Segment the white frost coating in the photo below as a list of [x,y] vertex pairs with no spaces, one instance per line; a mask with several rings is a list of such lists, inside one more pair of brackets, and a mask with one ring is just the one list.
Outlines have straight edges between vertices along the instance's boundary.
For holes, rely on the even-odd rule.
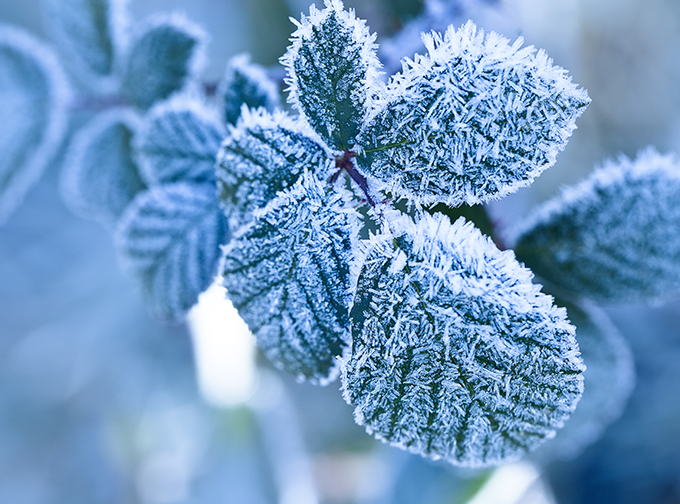
[[116,231],[115,243],[121,268],[139,280],[153,315],[162,320],[173,322],[180,322],[192,306],[197,302],[198,296],[212,284],[216,275],[221,253],[220,246],[226,242],[229,233],[226,219],[221,212],[213,183],[202,183],[179,182],[154,187],[138,195],[122,216]]
[[487,466],[517,459],[553,435],[573,411],[583,390],[582,365],[573,329],[566,318],[566,310],[554,306],[551,297],[540,292],[540,287],[531,283],[532,274],[515,260],[512,251],[500,252],[492,242],[462,218],[452,225],[445,216],[423,216],[415,223],[405,221],[396,226],[403,234],[392,239],[375,237],[361,271],[350,316],[352,323],[352,349],[343,371],[344,397],[355,409],[355,420],[378,438],[410,451],[464,466]]
[[183,14],[173,13],[153,16],[138,26],[132,38],[123,64],[124,72],[122,91],[140,109],[148,109],[156,102],[166,99],[174,93],[186,88],[195,81],[207,62],[206,48],[209,38],[206,32],[198,25],[187,19]]
[[518,256],[539,275],[552,283],[584,296],[604,301],[631,301],[669,297],[680,289],[680,204],[680,161],[675,155],[661,155],[651,148],[641,152],[634,161],[622,157],[616,161],[608,161],[588,178],[576,186],[564,189],[561,195],[538,208],[514,233]]
[[304,170],[317,173],[320,177],[325,176],[331,162],[324,146],[315,140],[316,136],[306,123],[291,118],[282,112],[271,114],[262,109],[252,111],[244,107],[242,114],[236,126],[228,128],[228,134],[222,144],[217,160],[216,171],[221,200],[232,229],[236,230],[250,220],[254,211],[263,207],[273,200],[278,192],[292,185]]
[[263,108],[270,112],[272,112],[279,107],[280,97],[277,85],[268,77],[264,68],[251,62],[249,54],[243,53],[232,57],[229,61],[224,75],[218,86],[217,94],[223,100],[223,120],[229,124],[235,124],[240,116],[241,110],[243,104],[252,109]]
[[345,11],[341,0],[325,0],[326,9],[319,10],[312,4],[309,17],[303,15],[300,22],[290,19],[298,26],[291,38],[292,44],[280,61],[288,70],[288,100],[310,124],[315,131],[331,146],[340,150],[353,148],[356,136],[374,97],[382,92],[383,85],[380,79],[380,64],[376,55],[375,34],[370,34],[364,20],[357,19],[353,10]]
[[443,36],[433,33],[422,36],[429,54],[404,60],[402,72],[393,76],[388,85],[385,100],[375,102],[370,118],[358,138],[368,156],[366,171],[383,181],[393,193],[424,205],[442,202],[454,206],[461,203],[476,204],[499,198],[529,184],[544,170],[553,164],[575,127],[575,121],[590,101],[585,91],[576,87],[564,69],[554,66],[543,50],[536,51],[532,46],[521,48],[522,38],[510,45],[508,40],[493,32],[486,36],[471,21],[457,31],[451,26]]
[[306,171],[292,187],[279,193],[278,197],[257,213],[258,218],[242,230],[225,248],[225,255],[220,268],[228,296],[257,339],[258,345],[275,365],[302,379],[321,384],[328,383],[337,377],[339,359],[349,340],[349,265],[352,255],[352,236],[356,231],[358,215],[326,183]]
[[44,169],[56,154],[66,132],[68,121],[67,109],[71,99],[71,92],[65,74],[51,49],[24,30],[0,24],[0,118],[0,151],[3,155],[0,159],[0,224],[6,221],[14,210],[21,202],[30,188],[40,177]]
[[43,12],[46,26],[65,62],[82,83],[99,93],[106,91],[114,91],[118,85],[116,73],[120,64],[120,58],[127,46],[130,20],[127,8],[128,0],[45,0]]
[[61,177],[61,191],[64,202],[76,214],[84,218],[97,220],[105,226],[112,227],[127,206],[137,194],[147,188],[133,159],[131,144],[132,139],[139,127],[139,117],[128,109],[117,109],[98,115],[76,133],[69,146],[64,159]]
[[632,351],[626,341],[603,310],[589,304],[576,305],[568,304],[567,308],[570,321],[576,326],[576,336],[586,368],[584,372],[584,392],[574,413],[552,440],[540,447],[535,454],[535,459],[544,463],[554,459],[568,459],[576,457],[587,446],[597,440],[606,428],[621,415],[635,384],[635,372]]
[[135,146],[139,155],[139,163],[142,174],[149,185],[181,181],[215,180],[215,161],[222,141],[226,132],[215,112],[202,102],[187,95],[177,95],[172,98],[153,107],[145,117],[139,133],[135,138]]

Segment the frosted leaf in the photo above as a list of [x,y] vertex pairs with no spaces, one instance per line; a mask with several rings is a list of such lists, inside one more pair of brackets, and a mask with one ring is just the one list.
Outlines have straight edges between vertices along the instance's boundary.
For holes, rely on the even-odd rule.
[[147,109],[156,102],[167,98],[184,87],[202,68],[205,57],[206,34],[196,25],[179,15],[154,17],[142,27],[131,45],[126,64],[122,91],[138,108]]
[[114,224],[127,206],[137,194],[146,188],[132,155],[131,142],[139,122],[138,118],[128,110],[115,110],[98,116],[77,132],[70,144],[64,161],[61,184],[62,195],[65,202],[73,212],[85,218],[91,218],[110,226]]
[[291,186],[298,178],[304,169],[311,171],[323,171],[328,167],[329,159],[324,148],[309,136],[312,132],[303,124],[298,121],[293,121],[282,113],[271,115],[263,110],[251,111],[244,109],[244,113],[236,126],[229,128],[229,133],[223,143],[218,158],[216,170],[221,199],[232,228],[236,229],[249,220],[253,211],[264,206],[274,198],[277,192]]
[[352,257],[352,237],[356,230],[356,216],[352,210],[345,208],[342,198],[325,183],[306,172],[293,187],[283,192],[260,213],[260,217],[243,230],[226,248],[222,267],[223,283],[232,302],[257,339],[258,345],[275,365],[303,379],[323,384],[335,379],[340,356],[347,344],[349,336],[349,263]]
[[487,466],[517,459],[555,434],[574,409],[583,389],[582,366],[572,326],[567,322],[565,310],[554,306],[551,297],[540,292],[540,286],[531,283],[531,272],[519,265],[511,251],[500,252],[492,242],[462,218],[453,224],[444,216],[423,215],[417,223],[399,223],[397,237],[374,238],[359,274],[354,302],[350,315],[352,323],[352,349],[343,372],[344,398],[355,407],[355,420],[378,438],[403,449],[463,466]]
[[593,305],[578,305],[566,304],[570,320],[576,327],[576,336],[586,369],[584,373],[584,391],[575,411],[554,439],[541,446],[535,454],[538,460],[545,462],[557,458],[564,459],[576,457],[585,447],[598,439],[606,427],[621,415],[634,386],[635,374],[632,352],[628,344],[605,313]]
[[363,121],[370,90],[378,81],[380,63],[376,56],[375,35],[370,34],[364,21],[356,18],[353,10],[345,11],[341,0],[325,0],[326,8],[320,11],[312,5],[309,16],[302,16],[301,22],[295,22],[298,28],[292,35],[292,44],[281,61],[288,69],[289,101],[307,120],[312,127],[329,145],[339,149],[350,149],[355,143],[355,138]]
[[121,51],[128,22],[125,6],[126,0],[47,0],[43,2],[47,27],[60,52],[64,55],[64,60],[83,81],[96,81],[97,85],[101,83],[103,77],[109,77],[114,73],[118,55]]
[[241,54],[230,58],[225,74],[218,87],[218,95],[223,99],[223,111],[225,123],[236,124],[241,112],[242,104],[253,109],[261,107],[272,113],[278,107],[280,101],[279,92],[277,86],[267,75],[264,68],[251,62],[248,54]]
[[197,301],[199,295],[212,284],[217,273],[220,254],[220,246],[226,242],[229,234],[226,219],[220,209],[214,185],[209,183],[178,182],[154,187],[138,195],[122,216],[116,234],[116,247],[122,268],[139,279],[153,314],[160,319],[170,321],[180,321]]
[[56,154],[66,131],[67,123],[67,108],[70,95],[65,76],[52,50],[23,30],[0,24],[0,119],[0,191],[0,225],[4,222],[23,199],[27,191],[40,177],[44,169]]
[[584,296],[604,301],[629,301],[660,298],[676,292],[680,289],[680,204],[680,159],[670,155],[663,156],[650,149],[641,153],[635,161],[622,158],[615,162],[610,160],[579,185],[567,189],[558,197],[542,206],[519,228],[516,248],[518,256],[538,275],[555,284]]
[[180,181],[215,181],[215,162],[225,131],[218,119],[201,103],[184,96],[178,96],[168,102],[164,102],[154,107],[146,116],[142,127],[135,141],[143,175],[149,184],[159,184]]
[[455,206],[460,203],[475,204],[499,198],[529,184],[544,170],[553,165],[575,127],[575,121],[590,101],[585,91],[576,87],[563,69],[555,66],[543,51],[536,51],[532,46],[521,48],[521,39],[510,45],[508,40],[492,32],[487,37],[469,21],[458,31],[450,27],[443,37],[435,33],[423,37],[429,54],[405,61],[403,71],[391,78],[384,101],[375,105],[371,117],[358,139],[368,156],[362,163],[367,171],[385,183],[389,191],[427,205],[442,202]]

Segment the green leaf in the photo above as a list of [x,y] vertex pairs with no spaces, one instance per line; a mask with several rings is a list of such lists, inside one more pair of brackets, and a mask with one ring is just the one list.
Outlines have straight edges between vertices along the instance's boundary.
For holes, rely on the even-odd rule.
[[680,204],[680,160],[672,155],[663,156],[650,149],[642,152],[634,162],[625,158],[608,162],[579,185],[565,190],[561,195],[532,213],[532,217],[520,226],[516,246],[518,257],[538,275],[558,286],[579,295],[603,301],[635,301],[668,297],[680,290]]
[[376,56],[375,35],[370,34],[363,20],[356,19],[353,10],[345,11],[340,0],[325,0],[326,9],[319,11],[312,5],[309,17],[302,16],[301,22],[296,24],[298,28],[292,35],[292,44],[280,61],[288,68],[289,100],[293,105],[307,120],[312,127],[330,146],[340,150],[353,148],[355,139],[364,118],[366,107],[370,97],[369,90],[378,83],[378,69],[380,65]]
[[453,207],[461,203],[476,204],[497,199],[531,183],[542,171],[553,165],[575,127],[575,121],[590,101],[585,91],[577,88],[563,69],[552,65],[546,54],[531,47],[521,48],[522,39],[513,44],[493,32],[486,37],[471,21],[457,31],[450,27],[443,37],[435,33],[423,37],[429,54],[404,61],[404,70],[390,79],[384,100],[375,100],[370,118],[358,138],[365,154],[357,159],[366,172],[380,180],[390,192],[424,205],[442,202]]
[[142,172],[149,185],[161,184],[179,181],[205,181],[214,182],[216,157],[225,132],[215,114],[200,102],[181,95],[173,99],[155,106],[145,117],[140,131],[134,142],[139,156]]
[[132,138],[139,125],[139,120],[132,112],[123,110],[116,110],[98,116],[80,130],[70,143],[63,166],[61,185],[63,199],[73,212],[83,217],[97,220],[108,226],[112,226],[135,196],[146,188],[132,154],[131,144]]
[[282,190],[293,185],[304,170],[321,173],[328,169],[330,161],[323,147],[310,137],[315,135],[305,124],[291,119],[282,113],[271,115],[264,110],[250,111],[246,110],[235,127],[231,127],[219,153],[216,170],[221,199],[232,228],[236,229],[249,221],[254,211],[265,206]]
[[191,79],[195,78],[203,65],[206,35],[198,26],[179,15],[153,17],[142,28],[133,40],[127,60],[122,87],[123,93],[139,108],[148,109],[156,102],[166,99],[172,94],[182,89]]
[[65,134],[67,125],[67,108],[70,96],[65,75],[51,50],[25,31],[0,24],[0,124],[0,225],[4,222],[21,202],[29,189],[40,177],[44,169],[53,159]]
[[302,379],[309,379],[312,383],[324,384],[334,379],[338,371],[339,357],[348,343],[349,333],[349,316],[350,262],[352,258],[352,237],[356,232],[356,214],[345,206],[341,195],[311,174],[305,173],[293,187],[283,192],[258,214],[258,218],[242,231],[226,248],[222,267],[223,283],[232,302],[257,339],[258,345],[275,365]]
[[64,55],[64,60],[76,73],[84,81],[110,76],[114,73],[127,23],[127,16],[124,0],[46,0],[44,4],[47,27],[60,52]]
[[217,273],[221,246],[227,241],[229,234],[226,219],[220,210],[214,185],[209,183],[178,182],[154,187],[138,195],[122,216],[116,232],[116,247],[122,268],[139,281],[154,316],[162,320],[173,322],[181,321],[189,309],[198,301],[198,296],[212,284]]
[[261,107],[271,112],[278,108],[280,99],[277,85],[267,75],[264,68],[251,62],[248,54],[241,54],[231,58],[228,63],[226,71],[218,87],[218,95],[223,99],[223,111],[225,124],[235,124],[240,116],[243,104],[252,109]]
[[553,306],[551,297],[540,292],[540,287],[531,283],[532,274],[520,265],[510,251],[503,252],[462,217],[452,225],[443,214],[436,217],[423,214],[417,224],[405,218],[389,223],[396,237],[385,236],[372,239],[358,277],[354,303],[350,313],[352,324],[352,349],[342,375],[346,401],[355,406],[355,420],[381,440],[410,451],[463,466],[488,466],[518,459],[553,435],[573,411],[583,389],[582,366],[572,326],[567,322],[565,310]]

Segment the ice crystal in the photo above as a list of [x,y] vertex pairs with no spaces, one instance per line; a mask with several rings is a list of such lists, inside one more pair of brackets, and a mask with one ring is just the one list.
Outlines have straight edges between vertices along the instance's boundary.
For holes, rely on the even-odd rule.
[[179,182],[154,187],[138,195],[121,217],[116,236],[116,246],[122,268],[140,279],[153,314],[160,319],[178,322],[196,302],[199,295],[212,284],[216,275],[220,256],[220,246],[226,242],[228,234],[227,222],[219,207],[214,185],[208,183]]
[[519,228],[516,248],[518,256],[539,275],[553,283],[581,295],[605,301],[626,301],[664,297],[680,290],[680,241],[677,236],[680,224],[680,160],[671,155],[662,155],[650,149],[642,152],[634,162],[625,158],[608,162],[577,186],[567,189],[557,198],[548,202]]
[[179,15],[153,17],[139,29],[139,33],[132,41],[126,63],[122,89],[126,96],[139,108],[148,109],[156,102],[163,100],[184,87],[202,68],[207,35],[196,25]]
[[135,140],[136,147],[139,153],[142,172],[149,184],[158,184],[179,181],[215,181],[215,159],[225,132],[220,122],[202,103],[184,96],[179,96],[169,101],[159,104],[146,115],[143,126]]
[[322,384],[335,378],[340,356],[349,339],[349,265],[352,253],[352,236],[356,231],[356,218],[353,211],[345,207],[340,195],[306,171],[294,186],[283,192],[264,209],[258,212],[259,217],[241,232],[226,248],[222,267],[223,283],[232,302],[257,338],[258,345],[273,363],[297,376]]
[[445,216],[422,216],[417,224],[393,225],[396,235],[373,240],[359,277],[350,317],[352,322],[352,349],[342,376],[346,400],[355,406],[355,420],[380,439],[413,452],[467,466],[491,465],[519,458],[552,436],[573,411],[583,389],[582,366],[572,326],[567,322],[565,310],[554,306],[551,297],[540,292],[540,287],[531,283],[531,273],[518,264],[511,251],[501,252],[473,226],[461,218],[452,225]]
[[590,102],[585,91],[576,87],[563,69],[555,66],[543,51],[536,51],[532,46],[521,48],[521,38],[511,45],[508,40],[492,32],[487,36],[470,21],[457,31],[451,26],[443,37],[436,33],[423,36],[429,54],[404,61],[404,69],[390,80],[384,100],[375,102],[370,119],[358,138],[367,156],[366,171],[381,180],[392,193],[426,205],[442,202],[452,205],[481,203],[501,197],[531,183],[543,170],[553,165],[575,127],[575,120]]
[[73,212],[83,217],[97,220],[111,227],[135,196],[146,188],[132,155],[131,140],[140,123],[135,114],[124,110],[116,110],[97,117],[77,132],[70,145],[65,158],[61,182],[63,199]]
[[67,112],[70,96],[65,75],[52,51],[28,33],[18,29],[0,24],[0,119],[0,191],[0,224],[4,222],[23,199],[27,191],[40,177],[44,169],[54,157],[66,131],[67,121]]
[[309,136],[312,132],[301,122],[292,120],[282,113],[272,115],[263,110],[251,111],[244,109],[244,113],[235,127],[231,127],[218,155],[217,176],[221,199],[233,229],[239,227],[250,219],[253,212],[269,203],[275,197],[277,192],[291,186],[298,178],[304,169],[314,172],[325,169],[329,162],[325,149]]
[[294,21],[298,28],[292,35],[292,44],[280,61],[288,68],[289,100],[306,119],[315,131],[331,146],[340,150],[353,148],[355,138],[364,119],[370,96],[378,82],[378,69],[380,65],[376,55],[375,35],[370,34],[364,21],[356,18],[353,10],[345,11],[340,0],[325,0],[326,9],[321,10],[311,7],[309,17],[302,16],[301,22]]
[[235,124],[240,116],[242,105],[255,109],[262,107],[271,112],[278,108],[280,99],[278,89],[275,83],[269,79],[265,71],[261,66],[251,63],[249,55],[245,54],[240,54],[230,59],[224,76],[218,87],[218,95],[222,97],[224,121],[229,124]]

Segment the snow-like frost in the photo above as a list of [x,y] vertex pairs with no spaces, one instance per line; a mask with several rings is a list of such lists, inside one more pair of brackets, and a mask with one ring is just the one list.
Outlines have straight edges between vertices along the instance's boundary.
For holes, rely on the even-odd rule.
[[240,116],[243,104],[252,109],[264,108],[271,113],[279,107],[280,101],[278,86],[268,77],[264,68],[251,62],[249,54],[239,54],[229,60],[225,73],[218,87],[218,94],[223,102],[223,118],[226,124],[235,124]]
[[203,68],[206,58],[205,53],[208,37],[200,27],[179,14],[155,16],[141,24],[131,42],[125,63],[122,91],[138,108],[147,109],[157,102],[165,99],[189,84]]
[[668,297],[680,289],[680,161],[675,155],[662,155],[648,148],[633,161],[623,157],[616,161],[608,161],[587,179],[575,186],[564,190],[560,196],[546,203],[534,212],[529,219],[518,227],[515,247],[518,255],[536,274],[557,285],[580,295],[604,301],[632,301]]
[[116,233],[115,244],[122,269],[139,280],[153,315],[162,320],[173,322],[181,321],[187,312],[197,301],[199,295],[211,285],[217,274],[222,245],[227,241],[229,233],[226,219],[220,209],[214,185],[210,183],[178,182],[153,187],[137,196],[121,217]]
[[129,24],[129,17],[127,11],[127,0],[43,0],[46,26],[65,62],[83,82],[99,92],[103,89],[113,89],[115,85],[112,75],[115,73],[119,58],[127,44],[126,38]]
[[352,148],[372,97],[381,87],[379,76],[380,64],[376,55],[375,35],[370,34],[364,21],[356,18],[353,10],[345,11],[341,0],[325,0],[326,9],[318,10],[312,4],[309,17],[303,15],[300,22],[293,20],[297,27],[291,38],[292,44],[281,60],[288,70],[289,102],[304,116],[315,131],[331,146],[340,150]]
[[356,232],[357,214],[343,203],[342,196],[313,174],[305,172],[294,186],[279,193],[278,197],[257,213],[258,217],[227,245],[221,269],[228,296],[257,339],[258,345],[275,365],[297,376],[324,385],[336,378],[341,355],[349,340],[349,269],[352,256],[352,237]]
[[370,118],[358,138],[366,154],[363,164],[366,171],[378,178],[395,194],[425,205],[443,202],[453,206],[463,203],[476,204],[499,198],[529,184],[544,170],[553,165],[575,127],[575,121],[590,101],[585,91],[577,87],[562,68],[555,66],[542,50],[536,51],[532,46],[521,48],[521,38],[513,43],[493,32],[486,36],[471,21],[458,30],[450,26],[443,37],[436,33],[423,35],[428,55],[416,55],[414,60],[405,59],[403,71],[390,79],[384,100],[375,102]]
[[146,188],[133,157],[131,145],[132,139],[139,126],[139,119],[133,112],[125,109],[111,111],[97,116],[77,132],[70,144],[64,160],[61,179],[61,190],[64,201],[74,213],[82,217],[96,220],[107,226],[113,226],[124,210],[137,194]]
[[139,154],[140,166],[143,175],[149,185],[181,181],[215,181],[215,160],[226,131],[216,115],[201,102],[184,95],[178,95],[167,101],[155,106],[145,117],[142,127],[135,139],[136,150]]
[[4,222],[20,203],[29,189],[40,177],[43,171],[56,154],[66,132],[68,120],[67,111],[71,96],[65,74],[51,49],[23,30],[0,24],[0,119],[0,191],[0,225]]
[[576,336],[586,369],[584,373],[584,391],[576,410],[554,438],[540,447],[535,454],[535,459],[544,463],[556,459],[567,459],[576,457],[584,448],[598,439],[604,430],[608,426],[621,415],[635,384],[635,372],[632,352],[627,342],[620,334],[605,312],[593,305],[587,304],[580,305],[566,304],[570,321],[576,326]]
[[228,134],[221,147],[217,162],[217,176],[221,199],[232,229],[236,229],[250,220],[254,211],[265,206],[282,190],[293,185],[304,170],[322,173],[327,170],[330,162],[324,147],[314,140],[314,134],[304,122],[294,120],[279,111],[273,115],[261,109],[254,111],[244,108],[237,125],[229,128]]
[[572,413],[583,390],[582,365],[572,327],[566,318],[566,310],[553,306],[552,299],[531,282],[532,274],[518,263],[511,251],[501,252],[471,224],[461,218],[453,224],[444,216],[422,215],[416,224],[405,218],[391,227],[398,234],[375,238],[360,273],[350,317],[352,324],[352,348],[343,371],[344,398],[355,407],[355,420],[380,439],[407,450],[465,466],[485,466],[518,459],[550,437]]

